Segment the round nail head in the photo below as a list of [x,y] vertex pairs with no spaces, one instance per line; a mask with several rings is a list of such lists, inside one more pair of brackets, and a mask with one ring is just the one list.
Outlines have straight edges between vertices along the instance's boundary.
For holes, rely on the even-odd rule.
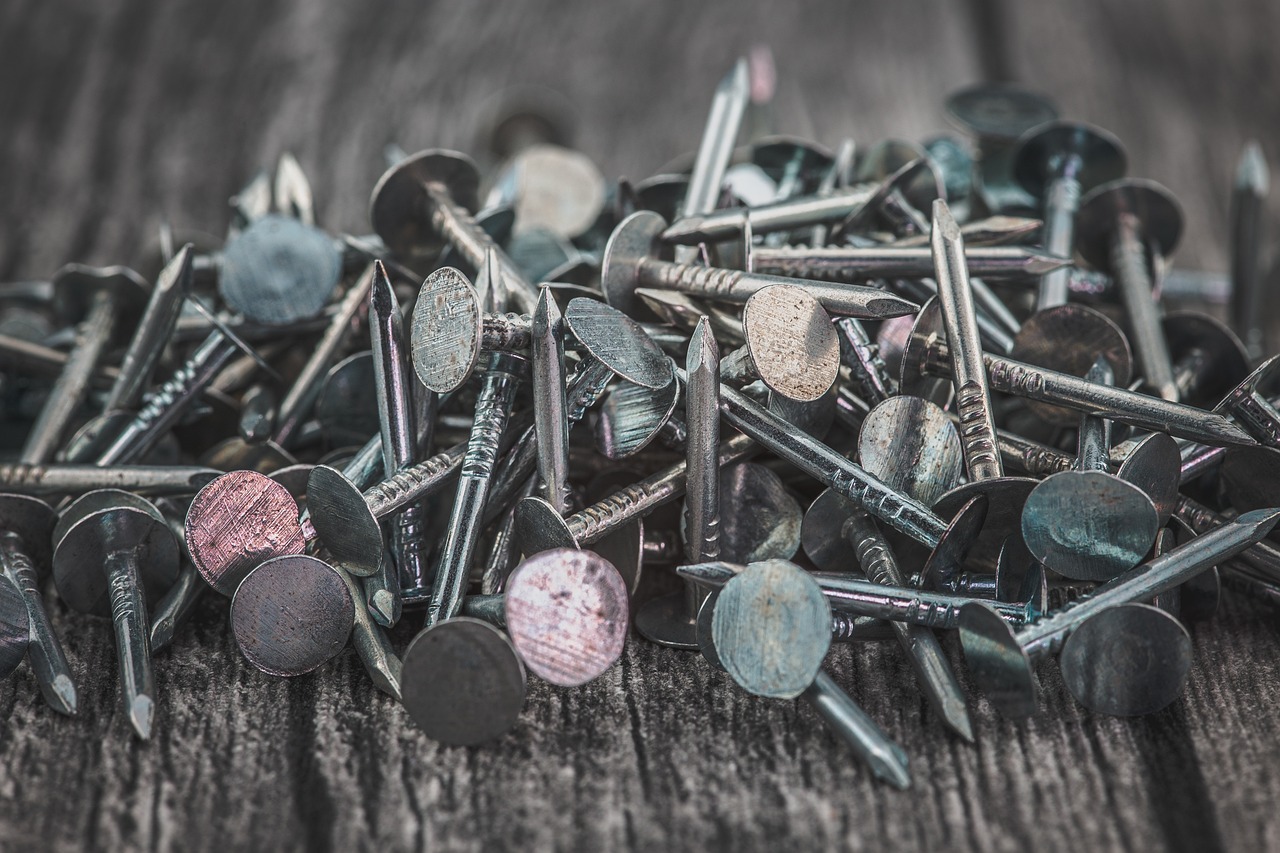
[[1132,217],[1143,245],[1148,246],[1160,257],[1169,258],[1178,245],[1182,233],[1184,217],[1178,200],[1168,189],[1151,180],[1126,178],[1099,185],[1082,199],[1076,222],[1076,251],[1096,270],[1111,271],[1111,251],[1116,230],[1124,217]]
[[1059,659],[1063,679],[1072,696],[1090,711],[1118,716],[1137,716],[1156,712],[1168,706],[1180,696],[1186,684],[1192,659],[1191,640],[1185,627],[1172,615],[1147,604],[1126,604],[1102,611],[1075,628],[1065,643]]
[[770,560],[748,566],[723,586],[713,614],[713,633],[714,645],[726,669],[735,681],[753,695],[784,699],[796,698],[813,684],[831,643],[831,611],[817,582],[800,568],[783,560]]
[[112,615],[111,582],[107,569],[114,555],[129,553],[136,562],[137,578],[148,601],[157,602],[177,578],[180,562],[178,543],[162,514],[153,504],[138,496],[115,489],[103,489],[87,493],[66,508],[54,529],[53,577],[60,596],[68,605],[77,611],[105,617]]
[[311,472],[307,485],[308,507],[316,535],[325,546],[337,566],[361,577],[373,575],[380,568],[384,547],[382,531],[377,518],[371,512],[361,491],[337,470],[327,466],[316,466]]
[[743,564],[772,559],[790,560],[800,547],[803,513],[798,503],[775,472],[765,466],[748,462],[741,462],[721,468],[719,475],[720,509],[720,560]]
[[238,586],[232,599],[230,619],[235,642],[246,659],[261,671],[278,676],[297,676],[314,670],[337,655],[345,647],[354,623],[354,603],[349,589],[338,570],[321,560],[305,555],[288,555],[267,560],[251,572]]
[[652,389],[627,382],[617,384],[609,391],[599,409],[595,432],[597,448],[610,460],[624,459],[639,453],[656,438],[674,413],[680,398],[680,384],[672,381],[662,388]]
[[657,214],[643,209],[628,216],[616,227],[606,246],[601,265],[601,288],[609,305],[634,318],[647,319],[653,315],[635,295],[641,262],[651,257],[659,257],[662,252],[660,236],[667,227],[667,221]]
[[1062,171],[1064,161],[1071,156],[1078,157],[1078,165],[1072,174],[1080,185],[1080,193],[1086,193],[1095,186],[1123,177],[1127,167],[1127,159],[1122,144],[1112,133],[1085,123],[1061,120],[1034,127],[1023,135],[1013,156],[1013,176],[1023,190],[1037,199],[1044,198],[1054,177]]
[[474,211],[478,205],[479,172],[473,161],[462,153],[441,149],[431,149],[417,153],[391,167],[381,176],[372,193],[370,205],[370,219],[374,230],[397,256],[408,257],[437,256],[443,244],[432,223],[429,209],[428,186],[435,185],[445,192],[455,204],[467,211]]
[[958,485],[963,469],[963,454],[958,433],[950,419],[939,406],[922,398],[904,394],[886,399],[874,407],[863,421],[858,438],[858,458],[861,466],[897,490],[931,507],[945,493]]
[[411,341],[412,362],[419,378],[428,389],[440,394],[451,392],[461,386],[472,374],[479,359],[483,329],[483,318],[478,294],[468,279],[458,269],[446,267],[435,271],[424,282],[414,306]]
[[524,703],[526,680],[524,667],[512,644],[502,632],[486,623],[472,618],[460,617],[441,622],[418,634],[411,643],[403,658],[402,699],[405,708],[414,723],[434,740],[449,745],[470,746],[493,740],[505,734],[515,726]]
[[1011,84],[995,83],[979,83],[955,91],[947,97],[944,106],[947,116],[963,129],[980,138],[989,138],[1011,142],[1030,129],[1058,118],[1058,109],[1047,96]]
[[529,670],[547,682],[561,686],[578,686],[599,677],[621,656],[629,625],[629,598],[625,582],[614,566],[594,552],[559,549],[538,553],[518,565],[508,579],[505,597],[506,628],[513,644]]
[[516,540],[524,554],[530,555],[546,550],[564,548],[576,548],[580,546],[562,517],[549,502],[542,498],[531,496],[523,499],[516,505]]
[[802,289],[787,285],[772,285],[756,292],[748,300],[744,308],[743,323],[748,348],[761,380],[772,390],[793,400],[811,401],[822,397],[834,384],[840,365],[839,341],[830,317],[817,299]]
[[186,527],[186,543],[193,563],[207,584],[229,598],[246,575],[266,560],[284,555],[301,553],[305,545],[297,503],[285,487],[262,474],[252,471],[233,471],[218,478],[198,492],[188,511]]
[[275,214],[269,214],[256,220],[229,241],[223,254],[218,283],[219,293],[228,306],[256,323],[273,326],[288,325],[320,314],[337,287],[342,269],[342,256],[337,242],[327,234],[292,217]]
[[858,565],[854,549],[843,534],[843,528],[851,513],[858,510],[846,499],[830,489],[825,489],[811,504],[804,514],[801,527],[801,546],[806,556],[822,572],[847,572],[856,569]]
[[961,508],[975,497],[981,495],[987,498],[986,515],[980,533],[969,545],[965,560],[968,567],[988,571],[994,571],[1003,542],[1010,535],[1020,533],[1023,510],[1027,498],[1040,481],[1033,478],[1006,476],[992,479],[968,482],[944,494],[933,507],[935,514],[944,519],[954,519]]
[[698,649],[696,630],[696,615],[689,612],[689,600],[687,592],[681,591],[649,599],[638,608],[635,617],[635,625],[638,632],[649,641],[666,647],[690,650]]
[[674,375],[671,361],[656,343],[651,340],[640,325],[620,311],[595,299],[578,297],[571,300],[564,315],[567,327],[587,351],[621,379],[647,389],[665,388],[673,383]]
[[986,495],[979,493],[969,498],[955,513],[939,541],[929,555],[922,571],[925,588],[935,588],[961,570],[968,555],[984,528],[989,510],[989,500]]
[[719,598],[719,589],[711,591],[701,604],[695,623],[696,639],[698,648],[704,659],[713,667],[718,670],[725,671],[725,667],[715,647],[713,628],[715,607]]
[[1026,717],[1035,713],[1037,704],[1035,676],[1029,658],[1018,642],[1010,625],[990,606],[977,602],[963,605],[958,616],[959,632],[967,667],[984,694],[1002,714],[1016,718]]
[[1136,566],[1149,551],[1159,528],[1157,512],[1150,498],[1139,487],[1106,473],[1066,471],[1047,477],[1028,496],[1022,513],[1022,536],[1030,552],[1048,568],[1067,578],[1091,581],[1106,581]]
[[51,565],[53,533],[57,516],[53,509],[44,501],[28,495],[5,493],[0,495],[0,531],[17,535],[21,541],[21,549],[31,560],[40,577],[47,575]]
[[[1132,379],[1133,357],[1127,338],[1116,324],[1096,310],[1077,304],[1067,304],[1038,311],[1026,320],[1015,337],[1010,359],[1083,378],[1101,354],[1106,360],[1114,373],[1113,384],[1118,387],[1127,386]],[[1046,422],[1060,426],[1077,426],[1080,416],[1078,411],[1034,400],[1027,400],[1027,407]]]
[[1166,433],[1152,433],[1139,440],[1117,467],[1116,476],[1123,480],[1136,486],[1151,500],[1157,511],[1158,524],[1162,526],[1168,522],[1176,507],[1179,496],[1179,479],[1182,460],[1178,443]]
[[114,338],[121,341],[127,340],[133,329],[132,319],[142,313],[149,297],[150,288],[145,280],[131,268],[120,266],[97,267],[73,263],[62,266],[52,277],[54,311],[68,324],[77,323],[86,318],[96,295],[104,290],[113,296],[117,316],[122,319],[115,324]]

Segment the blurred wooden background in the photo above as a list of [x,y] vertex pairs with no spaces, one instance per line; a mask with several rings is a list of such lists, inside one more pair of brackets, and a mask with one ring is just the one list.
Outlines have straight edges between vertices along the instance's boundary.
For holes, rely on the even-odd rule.
[[[82,717],[68,721],[46,709],[26,668],[0,687],[0,849],[395,849],[416,848],[739,849],[1280,849],[1280,630],[1271,611],[1231,598],[1214,623],[1193,628],[1197,658],[1186,698],[1162,713],[1135,721],[1093,716],[1076,707],[1048,667],[1043,713],[1020,726],[976,702],[977,746],[948,736],[923,702],[896,647],[878,644],[836,650],[829,670],[910,753],[916,788],[904,795],[873,783],[805,706],[749,698],[698,659],[634,641],[619,666],[591,686],[565,691],[534,681],[519,729],[499,743],[476,749],[441,748],[417,733],[399,707],[372,688],[350,650],[312,677],[276,681],[245,665],[225,634],[225,602],[209,600],[156,670],[162,693],[154,742],[136,743],[119,713],[111,633],[103,623],[54,608],[82,683]],[[776,116],[781,128],[830,143],[946,131],[940,104],[948,91],[979,79],[1012,79],[1054,95],[1063,114],[1106,126],[1128,145],[1131,173],[1160,180],[1180,197],[1188,218],[1179,264],[1225,271],[1227,202],[1236,155],[1254,137],[1274,162],[1280,125],[1280,4],[1266,0],[1019,2],[681,2],[323,3],[300,0],[94,0],[5,0],[0,18],[0,280],[46,277],[65,261],[138,263],[161,222],[220,233],[229,195],[286,149],[296,153],[316,189],[319,223],[334,230],[367,231],[367,201],[388,143],[475,149],[485,97],[514,84],[541,84],[563,92],[578,110],[576,144],[612,176],[642,177],[697,143],[713,87],[736,57],[759,42],[771,45],[779,71]]]

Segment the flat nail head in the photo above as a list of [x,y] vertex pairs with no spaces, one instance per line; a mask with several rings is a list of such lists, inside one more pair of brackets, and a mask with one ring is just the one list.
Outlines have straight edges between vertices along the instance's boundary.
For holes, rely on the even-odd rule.
[[961,643],[969,670],[985,696],[1006,716],[1018,718],[1034,715],[1037,705],[1037,684],[1030,660],[1015,637],[1012,627],[993,609],[984,603],[973,603],[962,606],[958,619]]
[[148,501],[133,494],[113,489],[103,489],[85,494],[65,509],[54,531],[53,577],[60,596],[74,610],[104,617],[112,616],[110,581],[103,569],[111,552],[131,550],[138,556],[138,580],[142,583],[146,600],[156,602],[176,579],[180,564],[177,540],[160,511]]
[[464,154],[442,149],[430,149],[416,153],[393,166],[381,176],[372,193],[370,204],[370,218],[373,229],[396,255],[402,257],[437,255],[443,244],[426,213],[427,185],[436,184],[446,189],[451,199],[461,208],[473,212],[478,206],[479,171],[472,160]]
[[753,695],[785,699],[795,698],[803,693],[816,678],[831,642],[831,611],[821,588],[807,573],[790,563],[779,559],[750,565],[722,587],[713,618],[714,645],[726,669],[737,683]]
[[1171,614],[1147,604],[1126,604],[1102,611],[1075,628],[1064,644],[1059,660],[1063,679],[1072,696],[1090,711],[1117,716],[1133,716],[1154,713],[1168,706],[1182,694],[1192,662],[1191,639],[1185,627]]
[[509,576],[505,597],[506,627],[514,646],[529,670],[547,682],[561,686],[577,686],[595,679],[616,662],[622,652],[629,626],[629,599],[625,582],[613,565],[590,551],[560,549],[538,553],[522,562]]
[[319,464],[310,472],[306,493],[308,497],[308,508],[317,537],[322,541],[337,566],[363,578],[375,574],[382,564],[384,549],[382,531],[378,520],[370,510],[362,492],[336,469]]
[[1136,566],[1149,551],[1159,528],[1158,514],[1152,501],[1140,488],[1107,473],[1066,471],[1048,477],[1033,489],[1024,504],[1021,526],[1023,538],[1032,555],[1048,568],[1066,577],[1077,580],[1106,581]]
[[773,285],[759,290],[748,299],[742,315],[748,347],[761,379],[773,390],[793,400],[811,401],[821,398],[834,384],[840,365],[839,341],[830,317],[817,299],[802,289],[786,285]]
[[263,672],[279,676],[296,676],[312,671],[334,657],[345,647],[354,623],[354,603],[348,587],[337,570],[321,560],[303,555],[288,555],[268,560],[255,569],[239,584],[232,599],[230,621],[236,644],[247,660]]
[[299,554],[304,550],[305,540],[298,518],[298,505],[284,486],[255,471],[234,471],[220,477],[198,492],[188,511],[185,537],[192,561],[206,582],[219,593],[231,597],[244,577],[266,560],[288,554]]
[[465,616],[443,621],[418,634],[411,643],[403,658],[402,687],[403,705],[414,723],[432,739],[448,745],[470,746],[495,739],[507,733],[516,724],[524,703],[526,680],[524,667],[512,644],[502,632],[484,622]]
[[419,378],[428,389],[440,394],[451,392],[463,384],[473,373],[479,358],[483,328],[480,299],[470,281],[457,269],[446,267],[432,273],[423,284],[414,308],[411,339],[412,362]]
[[596,300],[578,296],[569,302],[565,315],[566,325],[583,347],[621,379],[650,390],[665,388],[673,382],[674,375],[670,360],[656,343],[652,341],[639,324],[620,311]]

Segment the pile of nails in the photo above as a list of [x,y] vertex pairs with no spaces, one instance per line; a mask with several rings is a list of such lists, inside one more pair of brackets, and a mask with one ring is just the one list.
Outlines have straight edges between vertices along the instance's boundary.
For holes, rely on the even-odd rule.
[[226,597],[234,644],[252,665],[272,676],[302,676],[352,646],[372,678],[428,736],[447,744],[481,744],[518,724],[529,672],[558,687],[582,686],[615,665],[630,634],[700,655],[752,695],[808,701],[877,777],[906,788],[909,759],[821,668],[833,641],[888,640],[900,645],[938,722],[971,741],[970,705],[940,640],[954,630],[971,683],[1002,713],[1019,718],[1037,710],[1036,664],[1056,655],[1065,688],[1090,711],[1123,716],[1155,712],[1179,698],[1193,657],[1186,621],[1211,616],[1221,587],[1280,601],[1280,546],[1267,537],[1280,514],[1280,413],[1271,403],[1279,361],[1263,359],[1258,241],[1268,175],[1257,146],[1246,147],[1232,199],[1230,305],[1238,334],[1207,314],[1161,311],[1170,282],[1205,302],[1228,301],[1214,277],[1171,270],[1182,214],[1167,189],[1127,176],[1124,149],[1107,131],[1059,117],[1046,97],[1009,86],[978,85],[950,95],[944,110],[963,135],[828,149],[797,138],[753,134],[768,106],[752,103],[749,64],[740,61],[718,87],[697,152],[644,181],[609,184],[537,106],[510,110],[495,132],[507,148],[481,203],[480,170],[459,152],[392,150],[370,201],[371,235],[331,235],[316,225],[307,178],[289,155],[235,196],[227,239],[163,237],[150,279],[123,267],[64,266],[51,280],[0,287],[7,463],[0,468],[0,673],[13,673],[23,658],[55,711],[77,713],[76,682],[45,610],[48,573],[63,605],[112,620],[127,718],[144,739],[153,724],[152,658],[175,640],[202,593]]

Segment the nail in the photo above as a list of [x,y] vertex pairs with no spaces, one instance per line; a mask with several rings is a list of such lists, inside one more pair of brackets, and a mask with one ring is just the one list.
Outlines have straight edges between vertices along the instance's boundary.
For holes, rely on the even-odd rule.
[[461,606],[473,551],[479,536],[479,527],[500,442],[513,406],[524,364],[524,360],[507,352],[492,355],[476,405],[474,422],[459,475],[458,489],[444,543],[426,618],[428,628],[456,616]]
[[563,515],[571,509],[572,493],[568,482],[569,470],[569,427],[564,350],[564,319],[548,288],[542,287],[531,325],[531,360],[538,470],[544,493],[556,511]]
[[779,559],[749,566],[725,584],[718,597],[713,616],[713,637],[717,655],[735,682],[754,695],[771,698],[790,699],[803,696],[879,778],[902,790],[910,786],[906,754],[832,681],[822,676],[821,666],[831,643],[831,613],[820,588],[800,568]]
[[747,62],[740,58],[717,86],[689,179],[688,189],[681,205],[682,216],[691,216],[712,211],[716,208],[724,175],[734,148],[749,97],[749,76]]
[[788,286],[770,286],[757,291],[748,299],[743,312],[743,323],[747,343],[725,357],[719,365],[722,377],[727,381],[743,384],[759,379],[771,389],[789,399],[803,402],[817,400],[828,392],[837,378],[840,361],[839,341],[830,319],[818,300],[800,288]]
[[1177,201],[1168,190],[1151,180],[1121,179],[1098,186],[1082,200],[1077,223],[1077,250],[1093,267],[1109,272],[1116,280],[1130,320],[1135,353],[1147,383],[1158,396],[1173,402],[1179,400],[1168,349],[1160,324],[1156,301],[1155,276],[1176,247],[1181,235],[1183,217]]
[[[77,714],[77,687],[60,642],[53,630],[45,607],[41,587],[50,567],[49,547],[55,521],[54,511],[44,502],[22,495],[4,494],[0,496],[0,565],[7,583],[0,589],[3,637],[0,641],[0,673],[7,677],[25,653],[29,653],[32,670],[48,705],[63,714]],[[27,616],[22,620],[12,620],[8,607],[13,594],[18,595]],[[23,627],[21,644],[8,635],[8,629]]]
[[713,207],[699,213],[685,214],[661,231],[661,239],[668,243],[688,246],[736,239],[745,225],[755,234],[766,235],[789,231],[813,225],[827,225],[845,220],[866,208],[879,206],[897,186],[910,180],[926,166],[923,160],[915,160],[874,186],[834,189],[827,193],[783,200],[768,204],[717,210]]
[[18,460],[27,464],[39,464],[49,461],[58,448],[73,416],[83,402],[89,383],[101,357],[112,340],[123,337],[131,319],[140,313],[147,293],[147,287],[138,274],[124,267],[95,268],[73,264],[61,268],[52,280],[62,313],[77,322],[75,343],[65,365],[29,433]]
[[509,294],[520,311],[530,313],[536,305],[536,289],[469,212],[477,208],[478,171],[474,163],[463,154],[442,149],[429,149],[413,155],[389,169],[377,182],[370,202],[370,215],[373,227],[393,253],[402,258],[436,254],[443,243],[452,246],[474,270],[485,267],[487,256],[492,253],[496,262],[500,291]]
[[146,603],[148,597],[156,601],[177,577],[179,566],[178,544],[159,510],[146,500],[119,490],[101,490],[79,497],[63,513],[54,531],[53,573],[60,597],[76,611],[111,617],[115,633],[124,708],[136,733],[145,740],[150,737],[154,705],[154,694]]
[[120,372],[103,407],[103,411],[130,410],[138,407],[157,364],[174,330],[185,299],[192,286],[193,245],[185,244],[159,274],[146,307],[134,331],[134,335],[120,363]]
[[[973,742],[973,733],[964,695],[935,634],[927,628],[895,621],[891,623],[901,646],[911,662],[918,682],[934,710],[949,728],[968,741]],[[870,518],[859,510],[847,515],[841,534],[852,544],[860,566],[872,582],[888,586],[904,587],[906,583],[893,552]]]
[[1246,378],[1251,371],[1252,363],[1244,344],[1224,323],[1207,315],[1189,311],[1166,314],[1161,324],[1172,356],[1174,379],[1182,402],[1199,407],[1211,407],[1220,401],[1227,392]]
[[1035,203],[1012,179],[1012,158],[1017,139],[1032,128],[1058,118],[1058,108],[1047,96],[1006,83],[980,83],[955,91],[948,96],[944,106],[947,117],[954,123],[975,137],[977,142],[973,188],[975,207],[979,211],[999,212],[1009,208],[1032,207]]
[[[392,286],[381,264],[375,261],[372,287],[370,291],[369,325],[377,396],[384,471],[393,475],[410,467],[414,463],[417,436],[408,359],[404,346],[400,312]],[[370,608],[380,623],[389,627],[398,621],[400,609],[401,575],[413,585],[427,574],[422,553],[423,519],[418,505],[410,504],[396,516],[392,540],[394,563],[372,576],[383,580],[376,592],[380,600]]]
[[1263,291],[1260,272],[1262,231],[1264,223],[1266,199],[1269,194],[1269,170],[1260,146],[1255,140],[1249,140],[1240,156],[1232,189],[1230,208],[1231,281],[1232,285],[1230,307],[1233,327],[1239,330],[1250,358],[1256,361],[1264,354],[1265,332],[1262,323],[1264,315],[1262,308]]
[[[1098,185],[1122,178],[1127,168],[1127,157],[1119,140],[1104,130],[1081,122],[1056,121],[1031,129],[1021,139],[1013,155],[1013,176],[1025,191],[1042,203],[1044,222],[1043,243],[1049,254],[1069,261],[1074,252],[1075,220],[1082,195]],[[1064,267],[1048,272],[1041,279],[1036,306],[1039,310],[1068,304],[1070,270]]]
[[[1032,666],[1035,660],[1062,649],[1073,631],[1095,617],[1121,605],[1146,600],[1193,577],[1265,537],[1280,517],[1280,510],[1247,512],[1236,520],[1122,574],[1068,606],[1015,632],[985,604],[970,603],[961,610],[960,621],[961,640],[971,672],[993,703],[1009,716],[1025,716],[1034,712],[1036,704]],[[1070,659],[1073,673],[1063,672],[1068,684],[1080,687],[1080,680],[1091,672],[1118,672],[1123,679],[1106,679],[1105,687],[1115,692],[1108,713],[1141,714],[1166,706],[1180,691],[1186,672],[1185,656],[1161,657],[1153,648],[1147,658],[1131,641],[1136,635],[1110,620],[1123,620],[1123,613],[1100,624],[1100,631],[1115,644],[1110,668],[1099,669],[1096,656],[1077,654]],[[1136,671],[1126,661],[1164,660],[1167,664]],[[1096,647],[1097,635],[1085,639],[1089,651]],[[1166,632],[1146,635],[1157,638]]]
[[1230,392],[1214,409],[1215,414],[1230,415],[1251,436],[1267,446],[1280,447],[1280,412],[1260,389],[1273,393],[1276,375],[1280,375],[1280,356],[1273,356],[1262,363]]
[[841,344],[841,362],[850,369],[853,389],[863,401],[871,405],[878,404],[897,393],[897,383],[890,375],[880,355],[878,346],[870,337],[862,323],[854,318],[842,317],[835,320],[834,325]]
[[629,626],[629,599],[625,582],[612,563],[590,551],[555,549],[530,556],[513,570],[503,594],[465,598],[463,615],[481,619],[507,632],[525,667],[548,683],[568,687],[583,685],[599,677],[621,657]]
[[[1009,358],[983,355],[990,389],[1028,399],[1050,403],[1094,414],[1144,429],[1163,432],[1211,445],[1252,445],[1257,443],[1246,432],[1220,415],[1121,388],[1093,384],[1075,376],[1026,364]],[[903,355],[902,387],[909,392],[920,375],[951,376],[949,346],[941,340],[937,329],[930,329],[925,306],[922,310]]]
[[959,428],[966,467],[971,480],[995,479],[1004,476],[996,444],[994,420],[973,302],[959,229],[944,202],[938,199],[933,206],[932,254],[935,262],[939,304],[950,347],[949,354],[960,422]]
[[[752,251],[753,270],[762,273],[835,282],[854,282],[885,278],[929,277],[935,270],[929,248],[886,246],[864,247],[839,246],[835,247],[768,248],[759,246]],[[964,252],[970,275],[996,279],[1017,279],[1044,275],[1068,266],[1069,261],[1045,252],[1020,246],[997,246],[993,247],[967,247]]]
[[819,300],[827,311],[836,314],[875,319],[915,313],[915,304],[872,287],[798,279],[674,262],[665,259],[670,254],[659,238],[667,223],[655,213],[640,210],[618,224],[606,247],[601,269],[601,285],[609,304],[633,316],[643,307],[636,296],[637,288],[669,289],[700,297],[741,304],[757,291],[771,285],[786,284],[802,288]]
[[151,497],[175,496],[193,494],[221,474],[217,469],[194,466],[124,465],[104,468],[96,465],[74,465],[68,464],[32,465],[0,464],[0,490],[34,496],[76,495],[100,489],[117,489]]
[[0,580],[0,678],[6,678],[14,672],[28,652],[30,641],[29,611],[22,595],[7,577]]
[[532,318],[527,316],[490,314],[482,311],[480,295],[462,273],[452,267],[434,271],[424,282],[414,308],[412,334],[412,353],[414,368],[427,389],[442,394],[456,390],[470,377],[482,353],[529,349]]
[[284,152],[278,160],[274,191],[276,210],[284,215],[292,217],[307,226],[315,226],[314,204],[310,184],[296,158],[290,152]]

